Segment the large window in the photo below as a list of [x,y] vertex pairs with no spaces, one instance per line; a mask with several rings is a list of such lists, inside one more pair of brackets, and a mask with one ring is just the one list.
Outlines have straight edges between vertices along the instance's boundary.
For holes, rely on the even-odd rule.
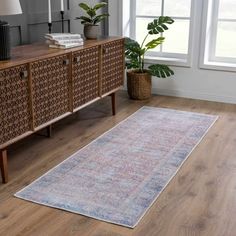
[[132,22],[130,31],[131,37],[136,39],[140,44],[147,32],[147,24],[152,21],[159,16],[163,15],[172,17],[175,21],[175,23],[169,26],[169,30],[164,32],[165,42],[159,47],[150,52],[148,56],[155,57],[179,58],[186,59],[189,52],[189,46],[190,38],[191,30],[190,32],[191,16],[191,0],[131,0],[130,5]]
[[236,71],[236,0],[123,0],[123,35],[128,36],[141,42],[147,32],[147,24],[157,17],[162,15],[172,17],[176,22],[168,27],[170,29],[164,32],[165,42],[159,47],[150,52],[147,56],[147,61],[156,58],[172,65],[190,66],[194,63],[199,63],[201,68],[225,70],[230,71]]
[[236,63],[236,0],[209,0],[204,3],[205,15],[203,17],[205,23],[206,21],[207,23],[206,27],[203,23],[203,30],[205,31],[204,38],[203,53],[203,58],[201,59],[201,63],[203,67],[210,67],[215,66],[216,69],[229,69],[230,67],[235,71]]

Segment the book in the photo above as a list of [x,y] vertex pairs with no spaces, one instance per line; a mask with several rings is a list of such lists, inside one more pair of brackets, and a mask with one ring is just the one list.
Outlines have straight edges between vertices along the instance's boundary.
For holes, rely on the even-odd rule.
[[55,40],[47,39],[46,42],[48,44],[60,45],[69,44],[80,43],[84,41],[81,37],[80,39],[76,39],[60,40]]
[[83,43],[74,43],[72,44],[57,45],[51,44],[49,46],[50,48],[61,49],[66,49],[76,47],[82,46],[85,44]]
[[50,34],[45,34],[45,38],[51,40],[63,40],[78,39],[82,39],[82,38],[80,34],[64,33],[54,33]]

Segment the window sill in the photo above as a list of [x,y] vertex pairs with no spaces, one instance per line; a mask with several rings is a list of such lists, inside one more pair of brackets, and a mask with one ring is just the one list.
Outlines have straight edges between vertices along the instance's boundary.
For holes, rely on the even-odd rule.
[[202,69],[215,70],[231,72],[236,72],[236,64],[234,63],[217,62],[213,62],[209,61],[208,62],[204,62],[206,63],[200,65],[201,70]]
[[160,57],[152,57],[148,56],[146,57],[145,58],[145,64],[149,65],[150,64],[158,64],[156,63],[165,64],[170,66],[185,67],[189,67],[187,68],[191,67],[191,63],[186,59],[180,58],[176,58]]

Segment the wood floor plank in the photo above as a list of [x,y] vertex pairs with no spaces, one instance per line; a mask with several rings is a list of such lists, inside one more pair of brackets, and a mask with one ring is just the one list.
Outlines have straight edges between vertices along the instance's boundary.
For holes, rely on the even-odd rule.
[[[161,96],[154,96],[148,101],[139,101],[129,100],[125,92],[120,92],[117,97],[117,116],[112,116],[109,98],[104,99],[53,125],[53,137],[49,139],[38,135],[33,135],[9,147],[9,168],[10,182],[4,185],[0,183],[0,235],[9,236],[21,235],[28,236],[32,235],[47,236],[53,235],[106,236],[231,236],[236,236],[236,122],[236,105]],[[153,106],[219,115],[219,119],[188,159],[135,229],[131,229],[103,222],[79,215],[35,204],[15,198],[13,194],[34,180],[84,146],[139,109],[144,105]]]

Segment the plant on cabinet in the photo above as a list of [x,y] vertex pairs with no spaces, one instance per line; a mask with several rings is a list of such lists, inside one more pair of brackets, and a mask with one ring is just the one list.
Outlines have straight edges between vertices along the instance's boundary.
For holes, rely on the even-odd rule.
[[84,36],[88,39],[96,39],[98,35],[99,29],[99,23],[105,19],[110,15],[106,13],[98,15],[97,12],[100,8],[101,9],[107,5],[107,3],[106,2],[102,2],[90,7],[89,5],[85,3],[81,3],[80,2],[79,7],[85,11],[87,15],[85,16],[76,17],[76,19],[77,19],[81,20],[81,24],[85,25],[84,26]]

